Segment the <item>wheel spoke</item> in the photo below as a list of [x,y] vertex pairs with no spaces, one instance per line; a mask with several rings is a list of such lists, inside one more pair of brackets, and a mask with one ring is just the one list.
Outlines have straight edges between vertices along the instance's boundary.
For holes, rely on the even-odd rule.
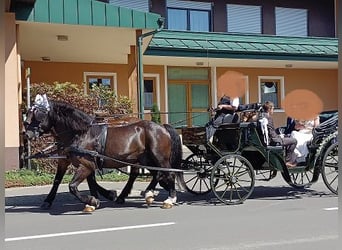
[[[238,183],[235,184],[237,185],[247,193],[250,191],[250,189],[249,191],[246,187],[242,186]],[[247,182],[247,181],[246,180],[246,182]]]
[[210,177],[210,171],[212,167],[209,163],[204,157],[203,155],[199,155],[193,154],[188,157],[187,157],[185,161],[186,163],[186,169],[188,169],[187,175],[182,175],[186,178],[184,178],[184,182],[186,190],[193,194],[200,195],[205,194],[211,191],[210,182],[209,175]]

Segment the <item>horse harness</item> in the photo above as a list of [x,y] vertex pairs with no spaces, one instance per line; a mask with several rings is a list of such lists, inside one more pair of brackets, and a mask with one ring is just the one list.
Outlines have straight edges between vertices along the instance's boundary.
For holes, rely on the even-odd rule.
[[[71,145],[66,147],[60,143],[56,142],[37,153],[33,155],[26,157],[26,159],[40,158],[61,159],[67,159],[69,154],[81,156],[88,156],[93,158],[97,169],[102,170],[104,164],[104,160],[110,160],[125,165],[130,165],[131,167],[144,168],[149,170],[175,172],[182,172],[184,171],[179,169],[156,167],[148,166],[137,164],[130,163],[111,157],[105,155],[108,126],[112,126],[119,127],[127,125],[130,122],[124,122],[116,124],[113,124],[105,122],[92,122],[90,126],[99,126],[101,130],[98,136],[95,141],[95,150],[89,150],[75,146]],[[58,155],[58,152],[60,152],[63,151],[65,155]]]

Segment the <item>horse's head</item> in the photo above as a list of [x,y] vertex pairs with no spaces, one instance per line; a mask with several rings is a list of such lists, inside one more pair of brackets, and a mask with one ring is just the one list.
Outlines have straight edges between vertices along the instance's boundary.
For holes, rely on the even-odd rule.
[[50,110],[50,106],[48,101],[46,95],[40,95],[38,94],[35,99],[34,105],[27,111],[26,116],[24,123],[25,133],[26,137],[30,140],[38,137],[44,133],[48,132],[51,128],[49,121],[48,116]]

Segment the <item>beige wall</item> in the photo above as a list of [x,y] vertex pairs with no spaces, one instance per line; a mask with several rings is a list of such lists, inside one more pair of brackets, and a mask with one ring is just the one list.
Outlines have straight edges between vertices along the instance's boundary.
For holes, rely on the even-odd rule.
[[19,101],[18,97],[19,95],[18,90],[20,89],[19,78],[18,60],[16,38],[16,32],[15,17],[13,13],[5,13],[5,59],[6,57],[5,66],[5,136],[5,165],[6,169],[18,168],[19,164],[19,111],[18,113],[19,108],[18,105]]
[[[219,78],[222,74],[228,70],[238,71],[245,75],[247,75],[249,80],[249,87],[250,103],[258,102],[258,76],[277,76],[284,77],[285,95],[295,89],[309,89],[319,96],[323,102],[323,110],[330,110],[337,109],[338,101],[338,86],[337,82],[338,73],[337,69],[326,70],[314,69],[275,69],[253,68],[217,68],[217,78]],[[286,120],[286,114],[283,112],[277,112],[275,115],[275,125],[280,126],[284,124]]]
[[[4,178],[5,160],[5,101],[5,65],[6,59],[5,54],[5,35],[4,28],[6,27],[4,22],[5,18],[5,6],[3,0],[0,3],[0,169],[1,173],[0,180],[0,206],[3,207],[5,202],[4,195],[5,197],[4,188]],[[4,226],[1,226],[0,231],[0,236],[1,240],[0,244],[0,248],[4,250],[4,242],[3,240],[5,235],[4,230]],[[4,212],[0,212],[0,219],[4,219]]]
[[[337,109],[337,86],[337,69],[328,70],[324,69],[279,69],[257,68],[217,68],[217,80],[225,71],[230,70],[237,71],[248,76],[249,82],[249,88],[250,102],[258,102],[258,76],[275,76],[284,77],[285,95],[291,91],[297,89],[308,89],[314,92],[323,100],[324,110]],[[136,105],[138,103],[137,96],[137,74],[136,70],[130,71],[129,65],[100,64],[72,63],[37,62],[27,61],[24,68],[31,67],[31,83],[38,83],[42,82],[51,83],[55,81],[64,82],[68,81],[81,84],[83,83],[83,72],[113,72],[117,73],[118,85],[118,94],[129,96]],[[160,78],[160,98],[161,100],[160,111],[166,111],[166,99],[165,95],[166,91],[166,82],[164,70],[164,66],[158,66],[144,65],[144,74],[158,74]],[[275,115],[275,122],[277,126],[284,125],[287,115],[283,112],[277,112]],[[162,115],[163,122],[166,122],[165,115]],[[150,119],[150,116],[146,115],[145,119]],[[135,104],[135,112],[138,111]]]
[[83,75],[84,72],[106,72],[117,73],[118,91],[118,95],[129,95],[128,72],[128,66],[120,64],[103,64],[81,63],[50,62],[25,61],[24,66],[26,68],[30,67],[31,71],[31,83],[52,83],[56,81],[61,82],[70,82],[82,85],[84,80]]

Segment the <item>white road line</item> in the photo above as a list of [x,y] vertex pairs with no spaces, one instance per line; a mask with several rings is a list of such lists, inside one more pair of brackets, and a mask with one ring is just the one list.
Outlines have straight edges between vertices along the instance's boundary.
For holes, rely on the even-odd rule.
[[236,250],[257,249],[263,249],[267,247],[275,247],[280,246],[284,249],[285,246],[292,246],[289,248],[294,249],[299,249],[295,247],[295,245],[308,243],[325,241],[338,240],[338,235],[321,235],[323,236],[319,236],[308,238],[303,238],[287,240],[271,241],[261,241],[250,243],[245,243],[240,245],[235,248],[231,248]]
[[164,223],[148,224],[142,225],[128,226],[118,227],[99,229],[90,230],[78,231],[61,233],[47,234],[39,235],[27,236],[10,238],[6,238],[5,240],[6,242],[13,241],[27,240],[38,239],[47,238],[58,237],[76,235],[87,234],[105,232],[115,231],[126,230],[137,229],[146,228],[157,227],[174,225],[176,223],[174,222],[168,222]]
[[333,207],[329,208],[324,208],[324,210],[329,211],[338,210],[338,207]]

